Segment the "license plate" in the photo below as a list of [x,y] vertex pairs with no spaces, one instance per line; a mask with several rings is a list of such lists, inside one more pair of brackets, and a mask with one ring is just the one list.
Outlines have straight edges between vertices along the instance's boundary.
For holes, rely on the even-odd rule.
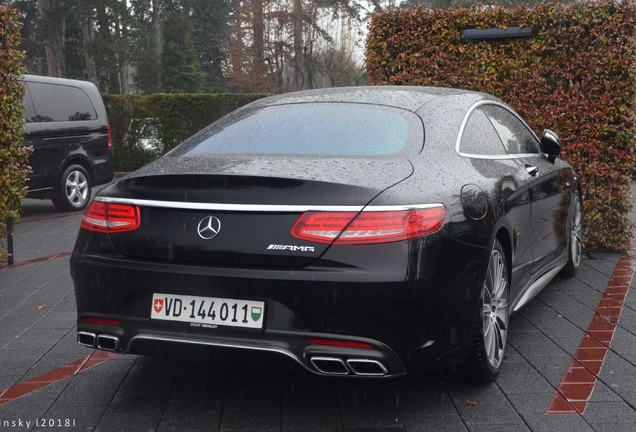
[[265,302],[222,298],[177,295],[161,294],[153,294],[151,313],[151,319],[187,322],[200,325],[206,327],[219,325],[259,329],[263,327],[264,311]]

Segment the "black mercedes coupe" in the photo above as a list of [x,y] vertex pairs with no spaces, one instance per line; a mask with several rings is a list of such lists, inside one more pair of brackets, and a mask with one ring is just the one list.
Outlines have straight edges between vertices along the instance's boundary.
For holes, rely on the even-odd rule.
[[282,353],[315,374],[363,377],[396,377],[413,368],[433,369],[459,366],[473,382],[490,382],[502,368],[510,315],[528,302],[556,275],[573,276],[581,262],[581,186],[574,170],[559,157],[562,145],[555,133],[546,129],[540,140],[513,109],[490,95],[462,90],[418,87],[357,87],[300,92],[265,98],[229,114],[192,137],[161,158],[101,191],[87,208],[70,262],[78,309],[78,343],[113,352],[150,354],[188,345]]

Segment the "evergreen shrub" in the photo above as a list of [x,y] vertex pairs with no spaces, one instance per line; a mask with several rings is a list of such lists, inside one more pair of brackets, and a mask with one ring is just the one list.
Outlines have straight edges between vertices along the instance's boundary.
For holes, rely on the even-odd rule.
[[132,171],[144,165],[170,150],[187,138],[223,116],[248,103],[267,96],[263,94],[155,94],[151,95],[103,95],[113,139],[115,171]]

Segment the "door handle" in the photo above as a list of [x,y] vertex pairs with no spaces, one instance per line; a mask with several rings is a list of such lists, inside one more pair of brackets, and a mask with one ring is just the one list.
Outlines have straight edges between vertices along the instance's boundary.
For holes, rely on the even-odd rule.
[[536,176],[539,172],[539,168],[535,166],[533,166],[529,164],[525,164],[525,167],[528,174],[532,176]]

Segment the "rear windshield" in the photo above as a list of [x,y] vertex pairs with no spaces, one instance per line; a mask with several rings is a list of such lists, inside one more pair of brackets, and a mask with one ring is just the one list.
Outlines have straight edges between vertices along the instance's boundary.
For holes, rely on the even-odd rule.
[[218,122],[185,142],[172,153],[173,156],[185,155],[238,154],[321,155],[362,156],[383,156],[398,153],[405,149],[410,141],[416,141],[420,136],[419,145],[422,145],[422,125],[412,112],[373,105],[350,104],[316,103],[265,107],[261,109],[242,111]]

